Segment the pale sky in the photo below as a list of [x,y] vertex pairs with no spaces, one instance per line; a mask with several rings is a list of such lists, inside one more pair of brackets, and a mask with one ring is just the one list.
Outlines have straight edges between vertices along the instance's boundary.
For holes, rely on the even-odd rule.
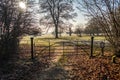
[[75,8],[79,6],[77,2],[74,2],[74,6],[75,10],[76,11],[78,16],[76,18],[76,22],[77,20],[76,24],[83,24],[83,25],[87,23],[87,20],[85,16],[84,15],[85,13],[84,12],[77,9],[78,8]]
[[[85,20],[85,17],[83,12],[81,12],[77,9],[74,10],[76,11],[78,16],[75,18],[76,23],[75,21],[74,23],[73,21],[74,25],[80,24],[84,24],[83,25],[87,23],[87,20]],[[78,5],[75,1],[74,6],[75,4],[74,8],[76,8],[77,4]],[[40,0],[35,0],[37,2]]]
[[[81,24],[85,25],[87,22],[87,20],[85,18],[84,13],[79,10],[76,8],[77,4],[78,3],[74,3],[75,12],[76,12],[78,16],[75,18],[73,19],[76,21],[69,21],[75,26],[73,27],[74,29],[76,25]],[[37,13],[36,16],[40,16],[41,18],[41,14],[38,15]],[[40,17],[35,17],[38,18]],[[39,0],[35,0],[37,1]],[[38,25],[39,25],[39,24],[38,23]],[[41,25],[40,24],[40,26],[41,26]]]
[[79,24],[83,24],[83,25],[87,23],[87,20],[85,18],[84,13],[83,13],[78,10],[76,10],[78,16],[75,18],[76,22],[74,23],[75,25]]

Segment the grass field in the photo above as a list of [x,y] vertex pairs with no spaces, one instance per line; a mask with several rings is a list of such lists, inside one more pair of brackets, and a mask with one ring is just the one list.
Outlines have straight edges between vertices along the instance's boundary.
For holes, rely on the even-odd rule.
[[[34,46],[47,46],[45,47],[52,45],[53,45],[53,47],[57,45],[59,45],[60,47],[60,44],[56,42],[61,42],[62,43],[64,41],[81,41],[77,43],[79,44],[76,45],[83,45],[84,47],[84,44],[85,46],[84,41],[89,41],[87,42],[90,46],[91,42],[90,43],[91,39],[91,36],[83,35],[85,36],[79,37],[75,35],[70,36],[66,36],[68,35],[60,37],[57,39],[55,39],[53,35],[45,35],[41,36],[34,36]],[[26,45],[30,47],[31,41],[30,40],[31,36],[25,36],[21,39],[20,44],[22,47],[25,47]],[[94,52],[92,52],[96,55],[101,53],[101,51],[100,44],[98,43],[96,44],[94,44]],[[94,41],[98,42],[102,41],[106,41],[104,36],[94,36]],[[106,52],[112,52],[112,47],[111,46],[107,46],[106,44],[105,51]],[[62,48],[64,46],[62,45],[61,45]],[[52,46],[51,47],[52,49]]]
[[[81,37],[79,37],[75,35],[71,36],[66,36],[68,35],[60,37],[57,39],[55,39],[53,35],[45,35],[41,36],[34,36],[34,41],[38,43],[37,44],[45,45],[49,45],[49,40],[52,45],[53,43],[65,40],[76,41],[76,40],[79,41],[90,41],[91,40],[91,36],[87,36],[85,35]],[[31,36],[23,36],[20,42],[20,44],[30,44],[30,40]],[[101,41],[105,41],[105,37],[103,36],[96,36],[95,35],[94,40],[98,41],[96,40]]]

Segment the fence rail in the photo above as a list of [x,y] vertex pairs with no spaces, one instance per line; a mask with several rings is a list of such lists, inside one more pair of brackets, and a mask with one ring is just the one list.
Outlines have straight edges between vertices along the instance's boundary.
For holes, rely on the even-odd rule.
[[[75,41],[70,40],[72,41],[66,40],[60,40],[56,42],[55,41],[47,40],[41,40],[43,41],[39,40],[33,40],[33,45],[31,45],[31,40],[22,40],[20,43],[20,49],[19,47],[20,53],[21,54],[27,54],[28,57],[28,53],[30,57],[31,55],[31,46],[33,46],[33,53],[34,55],[32,56],[37,56],[41,55],[45,53],[49,53],[49,55],[53,54],[54,53],[63,53],[67,54],[67,53],[71,54],[69,53],[74,53],[73,55],[77,54],[84,53],[88,55],[90,55],[91,47],[91,40],[86,41],[80,40],[82,41],[78,40],[79,41],[75,40]],[[101,53],[100,42],[102,41],[93,41],[93,54],[100,55]],[[109,49],[110,46],[108,42],[107,41],[103,41],[105,42],[105,48],[104,48],[106,51],[111,49]]]

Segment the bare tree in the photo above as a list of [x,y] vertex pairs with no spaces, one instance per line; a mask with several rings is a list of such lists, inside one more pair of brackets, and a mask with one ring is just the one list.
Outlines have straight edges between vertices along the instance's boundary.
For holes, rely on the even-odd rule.
[[25,11],[21,10],[18,6],[18,2],[19,4],[18,0],[0,0],[0,27],[2,30],[1,29],[2,35],[1,33],[0,48],[0,52],[1,50],[0,54],[2,58],[0,58],[0,59],[4,58],[9,59],[9,57],[10,57],[14,54],[16,54],[16,50],[17,50],[19,44],[18,43],[18,39],[19,41],[18,37],[25,33],[29,28],[29,27],[33,25],[30,23],[34,22],[33,18],[31,16],[31,12],[27,10]]
[[72,31],[73,24],[72,23],[68,23],[68,26],[69,36],[72,36],[73,30]]
[[82,9],[87,12],[89,17],[93,17],[97,19],[95,20],[98,20],[102,30],[105,34],[107,40],[113,45],[114,49],[114,51],[115,55],[120,56],[120,22],[119,24],[120,18],[120,0],[83,0],[80,2],[79,0],[78,2],[80,5],[79,10],[82,6]]
[[99,36],[100,33],[102,33],[101,26],[99,23],[99,21],[95,18],[91,18],[86,25],[85,31],[84,32],[91,35],[95,35]]
[[76,27],[75,32],[77,35],[77,36],[81,37],[82,35],[82,33],[84,29],[82,24],[78,24]]
[[53,23],[55,28],[55,38],[58,38],[58,31],[59,23],[64,21],[64,19],[67,19],[68,20],[75,17],[76,15],[76,13],[73,13],[74,9],[73,10],[73,6],[71,2],[72,1],[66,0],[40,0],[40,7],[42,11],[40,11],[46,14],[44,17],[44,19],[48,19],[46,21]]

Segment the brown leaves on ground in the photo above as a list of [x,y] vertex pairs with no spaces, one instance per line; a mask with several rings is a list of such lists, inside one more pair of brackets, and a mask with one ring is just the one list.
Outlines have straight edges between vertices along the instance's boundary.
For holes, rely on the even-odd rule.
[[[1,73],[0,71],[0,79],[3,80],[35,80],[50,79],[56,79],[56,78],[61,80],[66,78],[70,80],[119,80],[120,78],[120,64],[115,64],[111,62],[111,56],[101,56],[90,58],[89,59],[89,55],[85,54],[72,55],[72,56],[67,55],[65,58],[67,58],[68,61],[64,64],[69,64],[65,70],[65,67],[55,66],[54,66],[50,68],[49,69],[50,63],[49,61],[56,57],[55,56],[56,54],[51,55],[50,59],[46,58],[45,56],[49,55],[47,54],[42,57],[41,57],[37,60],[31,60],[33,61],[26,59],[15,61],[14,65],[13,63],[11,63],[6,65],[7,70],[0,69]],[[9,72],[9,73],[6,72],[10,71]],[[67,69],[69,70],[66,70]]]
[[72,75],[71,79],[74,80],[97,80],[101,79],[99,80],[105,80],[103,79],[108,80],[119,80],[120,78],[120,64],[115,64],[111,62],[111,57],[104,57],[106,56],[102,57],[98,57],[90,58],[88,57],[90,56],[83,54],[75,56],[70,56],[68,61],[71,62],[71,60],[73,65],[74,63],[74,66],[72,66],[72,70],[70,71],[71,77]]

